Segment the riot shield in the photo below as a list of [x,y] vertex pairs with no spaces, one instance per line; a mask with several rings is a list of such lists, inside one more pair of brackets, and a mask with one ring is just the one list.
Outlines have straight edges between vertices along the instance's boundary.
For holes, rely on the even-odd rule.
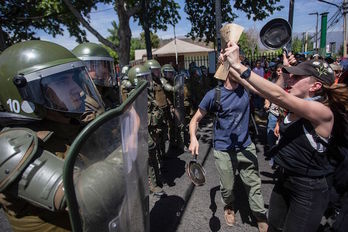
[[113,231],[117,232],[136,231],[145,232],[149,231],[149,219],[147,167],[148,154],[147,139],[147,122],[147,108],[147,84],[144,80],[137,87],[123,103],[118,108],[109,110],[93,121],[79,134],[71,146],[64,167],[63,180],[73,232],[84,231]]
[[185,76],[182,74],[180,74],[174,77],[174,108],[175,130],[175,134],[177,141],[176,145],[183,145],[184,139],[184,126],[185,118],[184,97],[184,86]]

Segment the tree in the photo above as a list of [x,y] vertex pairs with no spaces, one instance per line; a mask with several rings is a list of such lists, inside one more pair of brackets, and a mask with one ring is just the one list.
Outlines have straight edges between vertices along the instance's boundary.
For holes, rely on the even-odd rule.
[[[151,32],[150,33],[151,47],[154,48],[158,48],[159,46],[160,40],[157,34],[155,34]],[[143,41],[144,45],[146,41],[145,40],[145,32],[141,32],[143,33],[140,33],[140,39],[142,43]]]
[[292,44],[291,49],[293,54],[301,52],[302,50],[303,41],[296,36],[296,37],[292,39]]
[[[131,38],[130,45],[130,60],[134,60],[135,58],[135,50],[138,49],[144,49],[145,47],[145,39],[144,32],[140,33],[140,38]],[[115,20],[111,23],[113,28],[109,28],[108,31],[110,34],[107,38],[108,40],[117,46],[119,46],[118,29],[119,31],[118,25]],[[153,48],[158,48],[160,40],[158,36],[152,32],[150,33],[151,37],[151,44]],[[119,63],[119,56],[117,52],[116,52],[112,49],[106,46],[104,46],[108,51],[109,53],[114,59],[116,63]]]
[[[178,13],[178,9],[181,7],[173,0],[161,0],[157,1],[145,0],[141,0],[142,6],[142,11],[135,15],[134,16],[135,20],[139,19],[138,20],[140,26],[141,25],[144,31],[144,35],[146,46],[147,54],[147,58],[150,59],[152,58],[152,53],[150,41],[151,41],[151,28],[155,33],[159,29],[167,31],[167,25],[169,24],[173,26],[176,24],[181,17]],[[153,17],[150,21],[148,16],[152,16],[150,15],[156,16],[154,21]]]
[[[216,34],[215,11],[215,0],[199,0],[193,1],[189,0],[185,0],[186,4],[185,6],[185,10],[191,23],[191,31],[186,35],[194,39],[198,38],[201,41],[203,38],[206,43],[213,42],[215,45]],[[266,0],[262,1],[256,0],[250,0],[246,1],[240,0],[235,0],[234,3],[233,8],[242,11],[246,13],[248,18],[252,18],[254,21],[263,19],[272,14],[275,10],[280,10],[284,7],[275,5],[281,0]],[[229,0],[221,0],[221,9],[222,23],[231,22],[238,16],[232,12],[232,7]]]
[[143,41],[139,38],[133,38],[132,37],[131,42],[130,59],[133,60],[135,60],[135,50],[140,49],[144,49],[145,47],[145,41]]
[[[117,21],[112,21],[112,28],[109,28],[108,31],[110,34],[111,35],[106,38],[116,46],[119,46],[118,30],[118,26],[116,22]],[[110,48],[110,47],[103,45],[108,51],[110,55],[111,56],[115,59],[114,60],[115,63],[119,63],[119,58],[118,54],[115,50]]]
[[[57,35],[63,35],[63,26],[66,27],[71,36],[75,37],[77,42],[82,42],[87,41],[85,31],[79,27],[79,23],[73,16],[66,5],[62,4],[60,0],[37,0],[15,1],[10,1],[6,0],[0,2],[0,51],[13,44],[24,40],[39,39],[39,37],[35,34],[35,30],[41,29],[54,37]],[[84,17],[89,18],[88,14],[92,9],[96,9],[97,2],[101,2],[106,3],[112,0],[102,0],[98,1],[88,0],[74,0],[74,6]]]
[[258,52],[258,33],[256,29],[257,28],[251,28],[244,32],[243,32],[240,38],[238,43],[241,49],[244,53],[248,55],[252,55],[256,52]]

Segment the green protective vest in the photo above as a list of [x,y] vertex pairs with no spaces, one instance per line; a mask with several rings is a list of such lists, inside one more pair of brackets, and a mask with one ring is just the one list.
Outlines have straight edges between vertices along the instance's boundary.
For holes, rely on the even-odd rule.
[[167,102],[165,93],[161,85],[162,84],[160,84],[155,81],[153,81],[154,87],[154,97],[157,102],[159,107],[162,108],[166,107],[167,106]]
[[164,122],[164,112],[159,106],[157,102],[151,94],[148,94],[148,127],[150,134],[151,132],[151,130],[155,129],[158,127],[162,126],[162,125]]

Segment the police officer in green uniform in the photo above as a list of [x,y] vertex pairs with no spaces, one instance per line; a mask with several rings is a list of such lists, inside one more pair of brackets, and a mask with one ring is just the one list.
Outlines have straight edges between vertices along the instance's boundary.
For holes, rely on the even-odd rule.
[[0,114],[0,124],[3,129],[0,133],[0,193],[0,202],[14,231],[71,231],[62,182],[62,173],[65,156],[70,145],[83,126],[104,112],[103,104],[99,94],[88,74],[84,64],[69,51],[61,46],[48,42],[35,40],[19,43],[8,48],[0,54],[0,100],[2,107]]
[[203,96],[202,87],[202,75],[201,70],[199,67],[192,65],[189,70],[190,74],[189,83],[189,90],[191,94],[191,102],[193,114],[198,108],[198,106]]
[[160,79],[168,101],[170,110],[170,120],[168,120],[170,147],[175,149],[178,148],[184,150],[184,122],[178,123],[175,106],[176,97],[176,93],[180,87],[184,88],[184,86],[180,86],[175,83],[175,76],[176,72],[172,65],[168,64],[164,64],[161,69],[162,78]]
[[167,139],[168,141],[168,128],[167,130],[168,119],[170,115],[170,110],[167,101],[166,95],[163,89],[161,79],[161,67],[158,61],[154,59],[150,59],[152,60],[147,60],[144,64],[144,66],[151,70],[152,80],[153,78],[153,90],[154,98],[158,104],[158,105],[164,113],[163,116],[163,127],[157,129],[161,132],[160,139],[158,144],[159,154],[160,158],[163,159],[165,155],[165,143]]
[[121,74],[120,83],[121,81],[120,88],[122,101],[126,101],[124,100],[126,99],[128,94],[132,89],[132,84],[129,80],[128,75],[129,70],[131,67],[130,65],[126,65],[122,67]]
[[162,133],[161,129],[165,126],[163,118],[164,118],[164,111],[160,108],[158,103],[154,97],[153,88],[153,83],[150,69],[149,69],[143,65],[136,65],[129,70],[128,75],[129,80],[133,86],[137,85],[139,79],[147,80],[148,84],[148,146],[149,158],[148,162],[149,166],[149,172],[150,190],[155,196],[160,197],[167,195],[162,188],[162,184],[160,170],[159,153],[160,149],[158,147],[162,141],[161,137]]
[[116,77],[114,66],[114,60],[109,54],[107,50],[102,46],[98,44],[94,43],[87,42],[79,45],[74,48],[72,52],[75,56],[84,61],[90,76],[94,82],[98,90],[101,95],[106,108],[107,109],[114,108],[121,103],[120,89]]

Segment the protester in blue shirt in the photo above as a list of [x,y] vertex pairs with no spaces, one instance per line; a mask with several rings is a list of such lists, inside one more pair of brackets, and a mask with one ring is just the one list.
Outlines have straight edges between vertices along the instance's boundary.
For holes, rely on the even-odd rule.
[[222,105],[216,109],[215,98],[215,89],[210,90],[204,97],[190,123],[190,144],[189,149],[193,155],[198,155],[199,145],[196,134],[199,121],[209,112],[216,113],[216,119],[214,125],[214,154],[216,167],[219,173],[220,183],[220,190],[222,195],[222,199],[225,204],[224,211],[225,218],[227,225],[231,226],[235,223],[234,206],[235,198],[233,191],[235,176],[237,170],[247,192],[250,207],[258,222],[259,230],[266,232],[268,227],[263,198],[261,192],[261,181],[259,173],[255,146],[252,142],[249,135],[248,128],[250,110],[248,93],[243,86],[233,81],[229,75],[221,88],[220,104]]

